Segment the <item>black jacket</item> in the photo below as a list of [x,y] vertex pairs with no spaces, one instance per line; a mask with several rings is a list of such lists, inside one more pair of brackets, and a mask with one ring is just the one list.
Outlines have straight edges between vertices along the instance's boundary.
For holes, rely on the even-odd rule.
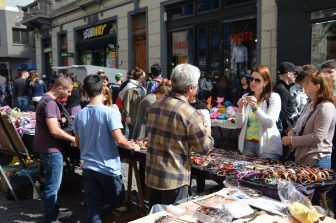
[[114,105],[116,101],[120,91],[121,85],[122,84],[112,83],[111,82],[110,86],[109,86],[112,92],[112,99]]
[[20,77],[21,78],[17,78],[14,82],[13,91],[13,95],[14,97],[23,96],[27,96],[29,95],[28,88],[29,90],[29,85],[28,80]]
[[280,119],[284,130],[285,130],[289,127],[292,127],[294,123],[293,122],[292,118],[291,118],[294,112],[294,109],[291,96],[289,91],[289,87],[291,87],[285,83],[285,82],[281,80],[277,82],[274,88],[274,92],[279,94],[281,99],[281,109],[280,113],[279,118]]

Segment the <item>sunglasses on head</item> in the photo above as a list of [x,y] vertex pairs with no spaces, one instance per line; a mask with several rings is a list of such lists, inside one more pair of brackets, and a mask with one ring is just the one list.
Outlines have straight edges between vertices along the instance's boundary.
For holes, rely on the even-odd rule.
[[250,82],[254,82],[253,81],[258,84],[262,83],[261,82],[261,79],[257,78],[255,78],[251,77],[250,80]]

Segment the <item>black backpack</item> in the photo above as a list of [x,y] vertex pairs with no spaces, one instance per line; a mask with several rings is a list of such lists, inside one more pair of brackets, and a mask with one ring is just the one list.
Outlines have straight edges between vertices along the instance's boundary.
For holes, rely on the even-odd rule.
[[64,123],[60,122],[60,125],[62,129],[66,132],[71,135],[74,135],[74,122],[72,118],[66,109],[63,104],[59,103],[58,101],[48,97],[49,98],[41,99],[43,100],[42,103],[44,103],[40,106],[42,106],[38,114],[35,114],[41,116],[45,116],[45,110],[47,105],[49,101],[55,101],[59,108],[61,113],[61,116],[65,118],[66,120],[66,122]]

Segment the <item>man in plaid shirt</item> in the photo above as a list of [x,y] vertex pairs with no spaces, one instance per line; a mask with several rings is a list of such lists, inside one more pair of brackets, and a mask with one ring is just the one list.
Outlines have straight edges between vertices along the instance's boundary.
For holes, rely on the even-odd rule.
[[213,147],[213,138],[206,132],[204,122],[201,114],[190,105],[189,106],[188,100],[196,95],[198,90],[198,81],[200,77],[200,72],[198,68],[189,64],[179,64],[171,73],[172,91],[170,95],[163,99],[153,104],[148,111],[147,118],[148,140],[148,149],[146,157],[146,173],[145,182],[149,189],[149,203],[150,207],[155,204],[173,204],[182,199],[188,197],[188,189],[190,182],[190,176],[191,168],[190,153],[192,150],[198,153],[208,153]]

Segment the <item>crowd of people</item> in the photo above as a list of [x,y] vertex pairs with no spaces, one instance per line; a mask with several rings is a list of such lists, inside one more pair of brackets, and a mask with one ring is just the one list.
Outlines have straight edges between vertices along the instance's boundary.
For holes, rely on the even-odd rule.
[[[153,64],[149,78],[146,72],[137,67],[127,73],[127,78],[124,82],[122,73],[115,74],[116,83],[110,83],[104,72],[100,71],[85,78],[83,83],[79,83],[74,75],[61,75],[55,79],[47,92],[47,85],[39,78],[38,73],[33,73],[28,81],[29,73],[24,71],[18,79],[13,82],[13,104],[24,111],[29,109],[30,97],[36,109],[36,130],[34,150],[39,153],[45,169],[45,185],[43,194],[45,222],[70,216],[71,213],[59,212],[57,194],[62,180],[64,141],[71,142],[80,152],[89,222],[102,222],[103,215],[123,202],[124,194],[124,187],[122,182],[118,146],[137,151],[139,147],[125,138],[148,138],[146,161],[143,167],[145,171],[145,183],[149,190],[149,206],[156,204],[173,204],[189,195],[191,165],[189,157],[191,151],[206,153],[214,147],[214,141],[211,135],[210,113],[204,102],[210,97],[223,97],[237,105],[236,125],[241,129],[238,142],[238,149],[243,154],[277,160],[292,160],[301,164],[310,165],[326,168],[334,168],[335,162],[334,158],[336,114],[335,104],[336,84],[336,60],[328,60],[319,67],[311,65],[296,66],[289,62],[282,62],[277,69],[275,87],[272,86],[272,76],[267,66],[255,66],[250,73],[241,77],[241,85],[234,89],[230,88],[228,80],[224,75],[215,87],[208,73],[203,76],[198,68],[189,64],[180,64],[173,69],[169,80],[162,77],[162,70],[159,64]],[[73,132],[66,131],[61,127],[63,112],[62,105],[74,119]]]

